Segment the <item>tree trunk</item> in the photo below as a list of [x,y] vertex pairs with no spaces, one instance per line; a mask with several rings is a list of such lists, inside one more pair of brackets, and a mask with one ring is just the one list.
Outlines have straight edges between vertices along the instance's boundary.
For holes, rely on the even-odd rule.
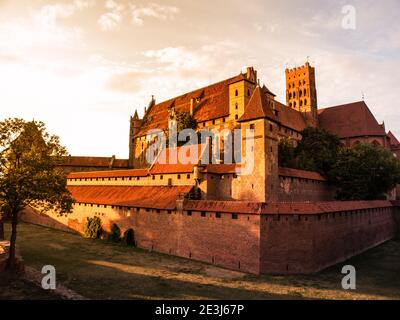
[[11,216],[11,223],[12,229],[10,241],[9,256],[6,265],[6,270],[11,270],[15,269],[16,265],[16,242],[17,234],[18,214],[18,210],[13,210]]
[[0,218],[0,240],[4,240],[4,218]]

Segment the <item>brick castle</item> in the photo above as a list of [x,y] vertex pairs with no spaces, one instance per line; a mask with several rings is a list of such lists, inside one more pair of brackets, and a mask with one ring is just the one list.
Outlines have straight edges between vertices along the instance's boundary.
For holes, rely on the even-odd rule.
[[[400,142],[377,121],[364,101],[326,108],[318,109],[315,70],[307,63],[302,67],[286,70],[286,104],[280,103],[265,85],[260,86],[255,68],[247,68],[246,72],[214,84],[159,103],[152,98],[141,119],[136,111],[130,120],[129,145],[129,159],[86,157],[69,157],[63,165],[68,172],[68,187],[76,201],[73,213],[65,217],[58,217],[52,213],[40,215],[32,210],[26,210],[23,216],[24,220],[65,230],[83,232],[86,217],[100,216],[106,229],[114,222],[123,230],[133,227],[138,247],[207,262],[232,269],[253,273],[312,273],[344,260],[394,237],[398,234],[400,212],[398,198],[399,188],[388,193],[385,201],[358,201],[346,202],[334,201],[335,189],[319,173],[278,167],[278,141],[283,138],[291,138],[295,143],[301,139],[301,131],[308,126],[320,126],[337,135],[345,147],[366,141],[387,148],[400,158]],[[254,134],[251,138],[241,136],[239,161],[228,162],[224,157],[213,158],[213,137],[197,144],[162,149],[152,163],[146,162],[146,153],[155,141],[148,131],[156,129],[167,131],[176,120],[177,111],[189,113],[197,120],[197,131],[208,130],[228,131],[252,129]],[[172,153],[188,155],[189,162],[160,163],[156,160]],[[250,174],[244,172],[244,162],[250,154],[254,160],[254,168]],[[221,136],[216,139],[218,148],[223,152],[232,141]],[[204,153],[214,159],[211,164],[202,162]]]

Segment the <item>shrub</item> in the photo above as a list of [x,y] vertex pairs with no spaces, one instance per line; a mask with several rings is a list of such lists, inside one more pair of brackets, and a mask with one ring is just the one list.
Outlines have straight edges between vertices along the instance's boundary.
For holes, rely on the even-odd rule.
[[130,228],[131,229],[127,229],[124,233],[122,241],[124,245],[129,246],[133,246],[135,245],[134,236],[134,230]]
[[103,232],[101,224],[101,219],[98,217],[92,217],[94,218],[87,217],[87,221],[85,227],[84,236],[85,238],[96,239],[100,238]]
[[113,223],[111,226],[110,232],[108,238],[109,241],[115,242],[119,242],[121,239],[121,231],[117,224]]

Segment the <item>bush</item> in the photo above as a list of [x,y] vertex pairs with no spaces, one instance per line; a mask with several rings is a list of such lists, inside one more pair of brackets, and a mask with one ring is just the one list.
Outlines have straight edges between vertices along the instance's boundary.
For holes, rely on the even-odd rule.
[[134,230],[130,228],[131,229],[127,229],[124,233],[122,241],[124,245],[129,246],[133,246],[135,245],[134,236]]
[[121,239],[121,231],[117,224],[113,223],[110,230],[109,237],[108,235],[108,240],[114,242],[119,242]]
[[101,219],[98,217],[92,217],[94,218],[87,217],[87,221],[85,227],[84,236],[85,238],[96,239],[100,238],[103,232],[101,224]]

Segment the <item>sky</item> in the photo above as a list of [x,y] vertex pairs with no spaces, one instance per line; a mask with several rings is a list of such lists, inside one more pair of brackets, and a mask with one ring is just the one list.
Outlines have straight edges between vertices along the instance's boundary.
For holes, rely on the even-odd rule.
[[142,1],[130,0],[0,0],[0,118],[17,117],[44,121],[50,133],[58,135],[70,154],[85,156],[113,156],[128,158],[129,118],[137,108],[141,117],[153,94],[158,102],[238,74],[249,66],[256,67],[261,82],[277,95],[277,100],[285,102],[285,68],[299,66],[308,60],[316,69],[316,74],[319,108],[357,101],[364,99],[379,122],[385,121],[386,128],[400,137],[400,113],[397,101],[400,90],[400,23],[397,16],[400,11],[400,2],[396,0],[373,1],[369,0],[305,0],[301,1],[237,0],[167,0]]

